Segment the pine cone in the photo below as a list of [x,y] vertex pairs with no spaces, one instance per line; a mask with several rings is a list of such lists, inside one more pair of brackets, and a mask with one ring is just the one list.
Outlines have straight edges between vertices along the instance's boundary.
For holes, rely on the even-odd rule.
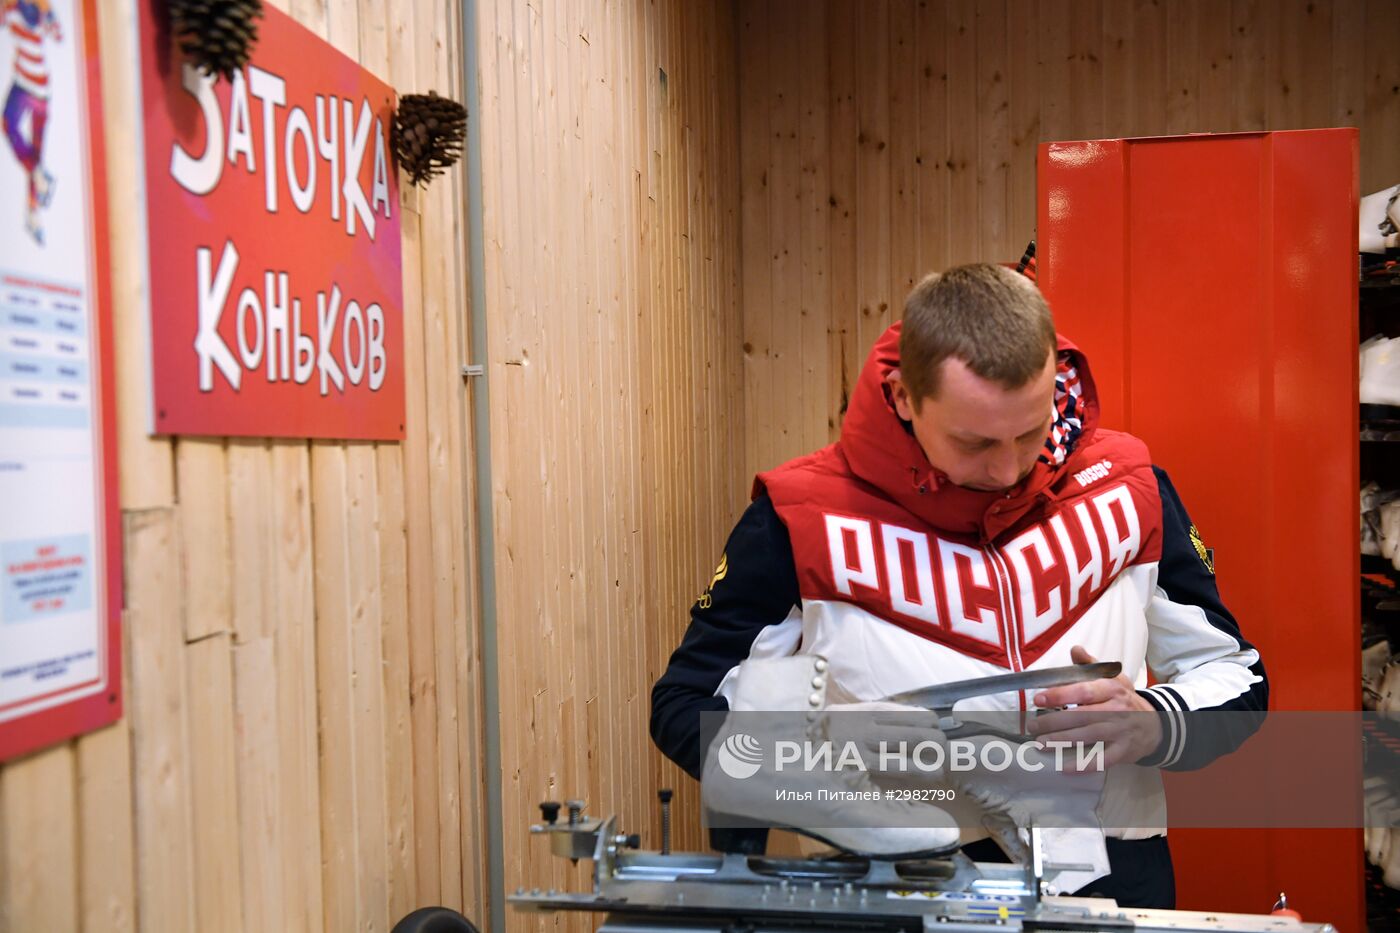
[[221,75],[228,80],[247,63],[257,39],[257,20],[263,16],[262,0],[169,0],[172,33],[183,53],[204,73]]
[[430,91],[427,95],[410,94],[401,96],[393,125],[393,148],[400,165],[408,174],[413,184],[423,185],[459,160],[464,138],[467,113],[461,104]]

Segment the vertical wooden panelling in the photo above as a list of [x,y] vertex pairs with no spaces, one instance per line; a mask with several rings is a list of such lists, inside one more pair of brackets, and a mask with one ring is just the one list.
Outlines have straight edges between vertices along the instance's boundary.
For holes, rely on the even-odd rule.
[[1362,111],[1356,125],[1361,127],[1361,193],[1365,195],[1396,183],[1396,153],[1400,146],[1400,60],[1393,52],[1395,35],[1400,35],[1400,5],[1384,0],[1365,0],[1363,14],[1365,18],[1364,43],[1340,48],[1345,57],[1339,60],[1347,71],[1361,64],[1364,70]]
[[[1008,66],[1010,74],[1009,122],[1011,135],[1009,229],[1011,251],[1005,254],[1006,259],[1019,258],[1035,227],[1036,203],[1035,152],[1041,137],[1041,106],[1042,80],[1038,47],[1039,13],[1035,0],[1012,0],[1008,5]],[[925,267],[926,272],[943,266],[934,263]]]
[[[831,280],[828,353],[827,402],[828,441],[834,439],[846,409],[852,387],[848,379],[858,348],[856,227],[857,207],[855,183],[859,127],[855,101],[856,51],[848,39],[854,33],[857,9],[849,0],[834,0],[829,4],[827,61],[830,75],[826,98],[830,108],[829,126],[830,248]],[[754,434],[763,420],[773,416],[775,407],[757,395],[755,382],[745,381],[746,437]],[[746,254],[763,242],[763,231],[751,227],[748,191],[741,191],[742,241]],[[740,87],[744,89],[743,101],[748,102],[748,89],[762,79],[756,69],[762,65],[745,57],[740,61]],[[743,315],[744,332],[772,325],[770,315]],[[769,459],[759,459],[753,445],[746,444],[745,474],[750,474]],[[745,122],[751,109],[746,103],[740,108],[741,140],[747,155],[749,133]],[[752,262],[741,262],[741,273],[748,282]],[[757,307],[746,289],[742,297],[744,307]],[[763,172],[761,163],[745,170]],[[759,42],[759,37],[745,37],[745,42]]]
[[226,632],[193,642],[185,648],[191,801],[193,815],[194,876],[197,929],[236,933],[243,930],[240,849],[230,841],[239,839],[239,810],[238,777],[235,758],[235,728],[231,639]]
[[[917,234],[919,137],[917,123],[917,108],[919,63],[914,9],[909,4],[895,4],[890,7],[888,24],[889,96],[889,222],[890,277],[888,295],[905,294],[920,277]],[[883,298],[880,319],[885,324],[900,317],[903,304]],[[1004,199],[1005,191],[990,196]],[[824,405],[814,404],[812,410],[822,410]],[[812,445],[803,445],[798,451],[805,452]]]
[[[919,58],[919,84],[916,110],[912,117],[919,139],[918,175],[917,180],[919,206],[915,234],[919,247],[917,263],[920,270],[940,268],[949,261],[949,182],[953,168],[950,145],[949,92],[950,88],[948,26],[949,19],[948,0],[933,0],[915,19]],[[829,99],[841,99],[852,95],[847,74],[833,66],[829,80],[832,87]],[[831,56],[833,63],[845,56],[842,50],[850,45],[833,32]],[[834,150],[832,156],[832,184],[840,184],[844,173]],[[842,260],[854,267],[857,259],[855,249],[846,249]],[[845,315],[834,310],[832,324],[844,326]],[[844,383],[850,373],[848,369],[839,376]],[[896,307],[896,314],[902,316],[902,300]],[[851,358],[858,356],[852,347]]]
[[1218,10],[1228,10],[1231,47],[1230,57],[1232,80],[1230,118],[1230,129],[1246,131],[1267,129],[1268,100],[1273,88],[1267,80],[1269,74],[1267,37],[1269,17],[1273,15],[1274,4],[1265,0],[1230,0],[1229,4],[1219,4]]
[[[107,132],[120,469],[125,555],[126,718],[109,729],[0,767],[0,930],[171,931],[201,930],[382,931],[414,907],[443,902],[482,920],[485,909],[480,678],[474,571],[468,548],[470,463],[461,377],[469,291],[462,277],[467,242],[460,170],[449,172],[426,193],[402,188],[406,403],[406,442],[368,445],[254,439],[148,438],[143,247],[127,218],[140,215],[135,106],[136,10],[99,2]],[[404,93],[433,90],[461,99],[460,15],[448,0],[270,0]]]
[[[891,0],[872,0],[859,6],[853,39],[856,45],[856,104],[857,124],[855,237],[863,257],[856,267],[856,292],[859,311],[855,330],[858,346],[868,346],[890,315],[889,295],[892,259],[890,220],[893,208],[890,179],[891,155],[889,22]],[[768,461],[756,466],[761,469],[775,466],[800,451],[782,448]],[[773,329],[776,334],[791,325],[775,317]],[[787,418],[774,418],[774,424],[786,423]],[[770,174],[770,188],[779,181]],[[781,391],[775,391],[772,397],[781,397]]]
[[1144,130],[1161,122],[1160,109],[1173,103],[1167,92],[1168,10],[1158,2],[1141,3],[1106,3],[1103,8],[1103,100],[1106,125],[1121,126],[1126,135],[1141,135]]
[[163,508],[128,513],[124,520],[127,615],[131,678],[127,690],[127,715],[132,723],[132,744],[138,914],[141,931],[174,933],[195,928],[195,882],[192,793],[185,712],[187,676],[183,634],[184,600],[179,526],[173,509]]
[[386,841],[389,864],[389,911],[391,918],[401,917],[419,903],[416,866],[413,772],[415,768],[413,743],[406,572],[406,545],[402,456],[386,444],[377,449],[379,574],[381,585],[382,688],[384,699],[383,760],[385,764]]
[[[974,21],[976,51],[976,88],[978,149],[975,164],[977,199],[978,237],[973,245],[978,255],[1010,255],[1013,248],[1009,229],[1010,159],[1010,111],[1007,49],[1009,36],[1006,5],[979,3]],[[891,297],[902,313],[902,299],[914,282],[896,283]],[[900,231],[901,236],[913,235],[911,231]]]
[[[147,430],[153,422],[150,399],[145,250],[141,238],[129,235],[109,236],[114,356],[122,364],[115,367],[120,498],[124,510],[168,506],[175,501],[174,457],[169,439],[148,437]],[[144,218],[143,186],[135,182],[144,169],[138,147],[112,143],[130,136],[139,126],[140,89],[139,71],[134,60],[138,9],[135,5],[98,3],[104,122],[109,142],[106,148],[108,218]]]
[[[1198,104],[1203,91],[1210,93],[1213,99],[1219,96],[1218,89],[1212,90],[1205,82],[1210,77],[1224,72],[1228,77],[1228,62],[1223,54],[1215,58],[1210,48],[1202,41],[1201,22],[1202,0],[1188,0],[1175,8],[1168,18],[1164,39],[1166,46],[1166,83],[1163,93],[1161,122],[1167,132],[1176,133],[1191,132],[1195,126],[1203,126]],[[1130,55],[1132,50],[1130,46],[1121,52],[1127,68],[1132,69]]]
[[79,861],[81,929],[131,933],[136,928],[131,798],[130,731],[118,725],[87,737],[77,743],[77,753],[80,842]]
[[37,929],[61,931],[78,930],[77,811],[71,804],[75,797],[75,758],[72,747],[63,746],[38,753],[0,773],[0,857],[7,869],[0,872],[0,929],[12,930]]
[[[802,360],[802,334],[808,318],[802,301],[801,259],[804,251],[801,186],[801,146],[798,136],[803,60],[799,34],[770,43],[769,126],[769,166],[766,185],[771,229],[772,305],[775,319],[788,322],[786,327],[773,329],[769,340],[773,393],[795,399],[806,412]],[[800,447],[804,434],[801,417],[774,421],[771,452],[777,461],[785,458],[787,451]],[[770,0],[769,19],[795,26],[802,15],[802,0]]]
[[[696,807],[695,787],[648,750],[649,688],[685,625],[687,606],[706,580],[740,507],[741,367],[785,393],[803,392],[805,346],[826,344],[824,316],[779,334],[741,332],[738,295],[739,186],[763,193],[756,209],[785,240],[742,285],[746,293],[785,303],[796,320],[812,295],[802,260],[806,240],[804,148],[816,154],[803,113],[804,77],[800,50],[749,46],[744,55],[770,64],[776,84],[740,148],[735,83],[739,36],[771,15],[765,3],[741,11],[710,4],[569,2],[534,4],[499,0],[479,4],[484,245],[494,490],[505,870],[507,888],[587,885],[585,870],[553,858],[526,831],[540,799],[574,797],[655,840],[657,782],[678,787],[677,807]],[[794,422],[776,425],[758,443],[767,452],[788,438],[823,434]],[[774,152],[789,170],[781,192],[746,166],[766,163]],[[680,826],[692,846],[700,842],[693,820]],[[583,917],[562,924],[583,929]]]
[[229,483],[226,473],[226,454],[223,441],[189,437],[175,442],[177,493],[183,546],[181,555],[186,583],[185,638],[191,642],[217,633],[230,631],[232,610],[229,573],[229,515],[227,501]]
[[358,756],[355,747],[359,735],[351,693],[356,681],[352,616],[358,608],[351,590],[359,581],[351,567],[349,551],[360,522],[347,520],[349,509],[315,508],[315,503],[349,502],[347,450],[340,444],[317,444],[312,445],[311,464],[315,549],[317,674],[319,722],[321,741],[321,820],[328,927],[357,926],[366,892],[359,888],[359,817],[356,789]]
[[[270,537],[276,557],[269,587],[274,594],[273,618],[276,672],[279,806],[283,843],[281,852],[287,921],[290,928],[313,928],[320,925],[324,909],[316,688],[314,587],[312,576],[312,520],[309,454],[306,445],[278,444],[271,451],[271,471],[276,480],[270,495],[272,520]],[[253,680],[239,684],[239,692],[258,690],[261,682]]]
[[[826,445],[833,420],[827,402],[832,328],[830,216],[835,207],[830,193],[829,128],[826,73],[827,69],[828,2],[809,3],[800,17],[797,43],[803,62],[798,89],[799,151],[801,174],[800,196],[795,205],[800,212],[802,248],[798,258],[800,268],[801,342],[793,362],[800,369],[803,403],[800,434],[793,440],[804,450]],[[909,133],[911,164],[918,144],[917,134]],[[729,494],[728,483],[716,488],[717,497]],[[909,242],[910,251],[917,249],[916,239]],[[911,199],[916,191],[911,183],[908,190]]]
[[[977,130],[977,53],[976,14],[978,3],[973,0],[948,0],[945,35],[947,85],[946,114],[948,149],[948,197],[944,214],[937,222],[944,224],[949,263],[955,264],[969,261],[977,257],[980,243],[976,224],[969,222],[977,217],[978,134]],[[863,333],[851,379],[852,385],[871,343],[878,333]],[[857,262],[862,265],[869,261],[864,255],[858,255]]]
[[239,688],[236,692],[236,721],[239,824],[238,852],[242,854],[242,914],[249,929],[269,929],[283,923],[288,912],[283,908],[293,893],[285,883],[283,863],[268,853],[281,853],[287,844],[283,829],[284,814],[278,792],[280,765],[278,739],[278,689],[247,689],[254,684],[276,684],[275,642],[271,637],[264,637],[239,645],[234,650],[234,679]]
[[[772,270],[771,226],[768,181],[771,159],[770,102],[771,70],[769,8],[767,1],[740,5],[738,42],[741,73],[748,90],[740,117],[742,224],[752,246],[750,260],[742,264],[743,304],[752,307],[770,307],[775,295]],[[745,437],[748,463],[770,462],[774,407],[761,399],[773,395],[773,369],[770,364],[772,324],[777,317],[771,312],[744,318],[745,404],[747,431]],[[848,187],[844,200],[853,206],[856,192]],[[854,302],[854,283],[852,279],[850,300]],[[834,118],[842,116],[837,108],[833,108]]]
[[[1335,70],[1330,83],[1331,101],[1330,124],[1343,126],[1356,125],[1366,111],[1365,70],[1354,65]],[[1332,12],[1332,31],[1328,38],[1335,63],[1349,62],[1356,54],[1355,49],[1366,49],[1365,4],[1354,2],[1334,2]],[[1370,191],[1363,176],[1361,194]],[[1362,139],[1363,152],[1366,140]]]

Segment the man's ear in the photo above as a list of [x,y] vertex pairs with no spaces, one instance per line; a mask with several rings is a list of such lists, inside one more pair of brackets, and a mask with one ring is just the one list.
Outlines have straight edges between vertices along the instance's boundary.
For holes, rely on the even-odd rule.
[[898,416],[903,420],[912,422],[914,417],[911,394],[902,379],[900,371],[897,367],[888,373],[885,380],[888,391]]

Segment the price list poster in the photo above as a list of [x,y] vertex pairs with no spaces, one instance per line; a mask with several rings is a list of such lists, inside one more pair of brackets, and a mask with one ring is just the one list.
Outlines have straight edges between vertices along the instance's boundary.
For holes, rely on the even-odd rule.
[[120,716],[120,566],[104,161],[95,0],[0,0],[0,99],[3,103],[3,137],[0,141],[0,761],[108,724]]

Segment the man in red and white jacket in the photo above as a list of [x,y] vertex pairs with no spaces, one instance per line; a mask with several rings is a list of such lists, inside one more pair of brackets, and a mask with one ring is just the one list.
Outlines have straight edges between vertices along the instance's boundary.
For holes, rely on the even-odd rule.
[[[1035,692],[1004,694],[961,702],[958,709],[1020,711],[1076,705],[1083,711],[1155,711],[1157,716],[1123,716],[1106,746],[1109,775],[1100,804],[1112,872],[1080,892],[1113,896],[1126,906],[1174,906],[1174,884],[1165,835],[1165,805],[1158,768],[1195,768],[1247,738],[1257,717],[1201,717],[1196,711],[1225,710],[1263,714],[1269,689],[1261,660],[1219,598],[1208,553],[1169,480],[1137,437],[1098,427],[1099,406],[1088,361],[1070,342],[1056,335],[1049,308],[1031,281],[999,266],[975,264],[928,277],[909,294],[903,320],[877,340],[853,392],[838,442],[757,476],[751,504],[731,534],[714,580],[692,609],[690,627],[653,690],[651,732],[660,749],[695,777],[701,773],[700,713],[727,710],[740,662],[807,652],[828,659],[828,691],[837,701],[869,701],[934,683],[1098,660],[1121,661],[1122,676]],[[743,848],[763,843],[730,834],[727,844]],[[976,858],[989,856],[985,840],[967,847]]]

